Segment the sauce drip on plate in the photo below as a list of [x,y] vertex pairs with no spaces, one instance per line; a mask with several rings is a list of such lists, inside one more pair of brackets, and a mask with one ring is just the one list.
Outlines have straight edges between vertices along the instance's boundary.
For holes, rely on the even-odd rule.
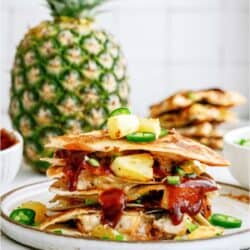
[[112,227],[115,227],[119,220],[125,207],[125,196],[124,192],[120,189],[114,188],[103,191],[99,198],[99,201],[102,207],[102,224],[106,224]]
[[171,219],[173,224],[178,225],[182,220],[185,213],[190,214],[188,215],[193,216],[200,212],[202,208],[204,198],[206,193],[209,192],[214,191],[218,189],[216,184],[213,180],[205,178],[196,178],[192,179],[184,179],[182,183],[178,185],[172,185],[166,184],[168,192],[168,205]]

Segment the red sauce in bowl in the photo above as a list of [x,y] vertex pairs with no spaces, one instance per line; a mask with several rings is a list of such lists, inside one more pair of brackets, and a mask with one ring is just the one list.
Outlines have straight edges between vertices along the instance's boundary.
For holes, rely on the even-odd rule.
[[9,132],[5,129],[0,129],[0,150],[4,150],[9,148],[17,143],[18,141],[14,134],[11,132]]

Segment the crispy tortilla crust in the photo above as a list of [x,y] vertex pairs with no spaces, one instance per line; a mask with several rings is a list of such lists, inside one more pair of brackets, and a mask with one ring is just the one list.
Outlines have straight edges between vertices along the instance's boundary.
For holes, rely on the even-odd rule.
[[68,227],[64,225],[56,224],[54,225],[52,225],[46,229],[46,231],[54,233],[62,232],[62,234],[70,236],[82,236],[82,233],[77,229]]
[[152,117],[156,117],[163,113],[184,108],[188,107],[195,103],[207,103],[213,105],[226,107],[230,107],[239,105],[245,103],[246,101],[245,97],[235,92],[224,91],[220,89],[207,89],[209,90],[189,91],[187,90],[178,92],[162,101],[150,107]]
[[76,197],[84,197],[93,196],[97,196],[104,190],[95,188],[84,190],[80,190],[70,191],[65,187],[63,182],[60,180],[55,182],[50,186],[49,191],[56,194],[57,195],[61,196]]
[[[186,234],[187,230],[187,226],[185,222],[190,216],[185,215],[185,219],[178,225],[173,225],[170,219],[167,215],[158,218],[153,215],[154,211],[150,211],[144,212],[138,208],[124,211],[123,212],[119,221],[114,229],[119,233],[125,236],[126,240],[134,240],[173,239],[176,235],[181,236]],[[82,208],[78,208],[59,213],[53,216],[48,217],[47,220],[40,225],[39,229],[51,232],[51,231],[58,230],[68,231],[69,235],[92,237],[101,237],[104,232],[99,231],[99,235],[95,234],[97,227],[101,225],[101,211]],[[200,213],[195,217],[195,221],[202,225],[205,224],[210,226],[205,218]],[[73,227],[68,229],[63,223],[67,222],[73,220],[75,221],[75,228]],[[108,226],[104,224],[103,229],[108,228]]]
[[203,137],[193,137],[193,139],[211,148],[215,150],[221,150],[223,147],[223,139],[221,138],[204,137]]
[[172,113],[168,113],[162,114],[159,118],[162,126],[169,129],[170,128],[177,128],[194,124],[197,124],[205,122],[210,122],[221,123],[227,121],[231,121],[235,120],[235,117],[233,113],[226,108],[222,107],[218,107],[207,105],[199,104],[195,104],[193,105],[188,107],[177,112]]
[[50,226],[54,224],[60,223],[68,221],[72,219],[76,219],[77,217],[78,216],[86,214],[97,213],[97,211],[93,209],[85,208],[76,208],[78,209],[73,209],[66,212],[62,212],[58,214],[51,216],[48,217],[39,227],[40,230],[43,230]]
[[206,137],[221,138],[222,136],[222,134],[218,131],[217,130],[217,126],[208,122],[198,124],[175,129],[178,131],[176,132],[178,132],[184,136],[191,137]]
[[[78,231],[78,235],[85,236],[91,236],[92,232],[95,228],[101,224],[101,211],[81,208],[73,209],[66,212],[62,212],[50,217],[44,222],[40,225],[39,229],[42,230],[51,231],[51,229],[56,228],[60,229],[62,224],[57,223],[63,223],[71,220],[75,220]],[[148,240],[152,239],[151,230],[153,225],[154,217],[146,214],[141,211],[133,210],[124,211],[118,223],[114,229],[121,233],[131,240]]]
[[[88,198],[89,197],[97,197],[105,190],[116,187],[120,184],[118,182],[112,183],[108,185],[104,185],[97,187],[93,187],[92,189],[80,190],[71,191],[67,190],[67,188],[62,185],[61,181],[58,181],[51,185],[49,190],[59,196],[66,197]],[[137,199],[150,191],[157,191],[166,190],[166,186],[163,184],[159,182],[153,182],[155,183],[150,182],[152,183],[142,183],[138,184],[128,183],[123,185],[125,186],[119,188],[123,189],[124,193],[126,194],[126,198],[128,201],[132,201]]]
[[184,137],[180,135],[173,130],[171,130],[166,136],[159,139],[153,142],[149,143],[135,143],[129,142],[124,139],[114,140],[110,139],[107,131],[95,131],[88,133],[76,135],[68,135],[50,138],[50,142],[45,146],[48,148],[74,150],[89,152],[121,152],[129,150],[133,151],[140,150],[152,152],[154,154],[160,154],[164,155],[168,158],[172,156],[183,160],[194,159],[211,166],[228,166],[230,163],[217,153],[207,147],[196,142],[190,139]]
[[[84,175],[80,174],[78,179],[81,180],[87,180],[93,182],[91,183],[99,184],[103,186],[106,182],[106,184],[112,183],[116,184],[116,183],[121,185],[121,186],[125,185],[144,184],[154,184],[157,182],[153,181],[147,181],[147,182],[136,180],[128,179],[119,177],[111,174],[109,175],[104,175],[98,176],[89,174],[88,171],[86,171],[86,175]],[[63,177],[64,175],[63,167],[61,166],[51,166],[47,171],[47,176],[52,179],[59,179]],[[85,171],[80,172],[83,173],[85,173]],[[88,176],[86,178],[87,172],[88,174]]]

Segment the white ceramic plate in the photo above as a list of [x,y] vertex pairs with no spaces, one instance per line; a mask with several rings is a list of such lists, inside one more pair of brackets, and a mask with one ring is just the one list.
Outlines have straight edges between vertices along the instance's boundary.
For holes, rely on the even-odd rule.
[[49,181],[45,181],[22,187],[3,195],[1,202],[1,222],[2,230],[7,236],[23,245],[29,246],[37,249],[56,250],[131,250],[203,250],[241,250],[249,249],[250,245],[250,209],[249,204],[241,202],[235,199],[222,195],[224,194],[228,194],[249,196],[249,192],[245,189],[227,184],[221,184],[220,196],[214,199],[213,212],[217,212],[232,215],[240,218],[243,220],[243,224],[240,229],[226,230],[225,235],[220,237],[209,239],[189,241],[161,241],[139,242],[117,242],[82,238],[60,235],[58,235],[51,233],[42,232],[36,229],[17,224],[9,219],[8,216],[12,210],[20,204],[26,201],[33,200],[40,201],[46,203],[52,198],[52,194],[48,194],[48,188],[51,182]]

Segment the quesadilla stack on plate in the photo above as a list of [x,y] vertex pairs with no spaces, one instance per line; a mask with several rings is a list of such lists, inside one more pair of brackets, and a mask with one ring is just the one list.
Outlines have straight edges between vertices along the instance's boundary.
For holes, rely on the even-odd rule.
[[[211,200],[218,189],[216,182],[206,172],[207,166],[226,166],[230,164],[214,151],[192,140],[181,136],[173,130],[164,133],[160,133],[152,139],[148,136],[157,134],[152,132],[157,126],[150,126],[159,124],[159,119],[146,119],[136,120],[140,123],[133,123],[137,118],[127,114],[122,114],[115,117],[108,125],[108,130],[96,131],[78,135],[68,135],[51,138],[47,146],[55,151],[54,158],[46,159],[52,164],[47,173],[54,181],[49,190],[55,194],[50,206],[50,216],[39,226],[41,230],[53,232],[59,231],[65,234],[86,237],[93,237],[114,240],[131,240],[188,239],[195,239],[205,237],[212,237],[222,233],[222,229],[210,225],[207,219],[211,213]],[[114,134],[112,130],[118,124],[118,128]]]
[[151,117],[160,119],[162,127],[169,129],[170,128],[174,128],[183,135],[190,137],[214,149],[222,149],[222,135],[218,130],[218,125],[222,123],[236,120],[235,116],[230,109],[245,102],[245,98],[239,94],[234,92],[224,91],[220,89],[207,89],[209,90],[191,91],[180,91],[157,104],[151,106],[150,109]]

